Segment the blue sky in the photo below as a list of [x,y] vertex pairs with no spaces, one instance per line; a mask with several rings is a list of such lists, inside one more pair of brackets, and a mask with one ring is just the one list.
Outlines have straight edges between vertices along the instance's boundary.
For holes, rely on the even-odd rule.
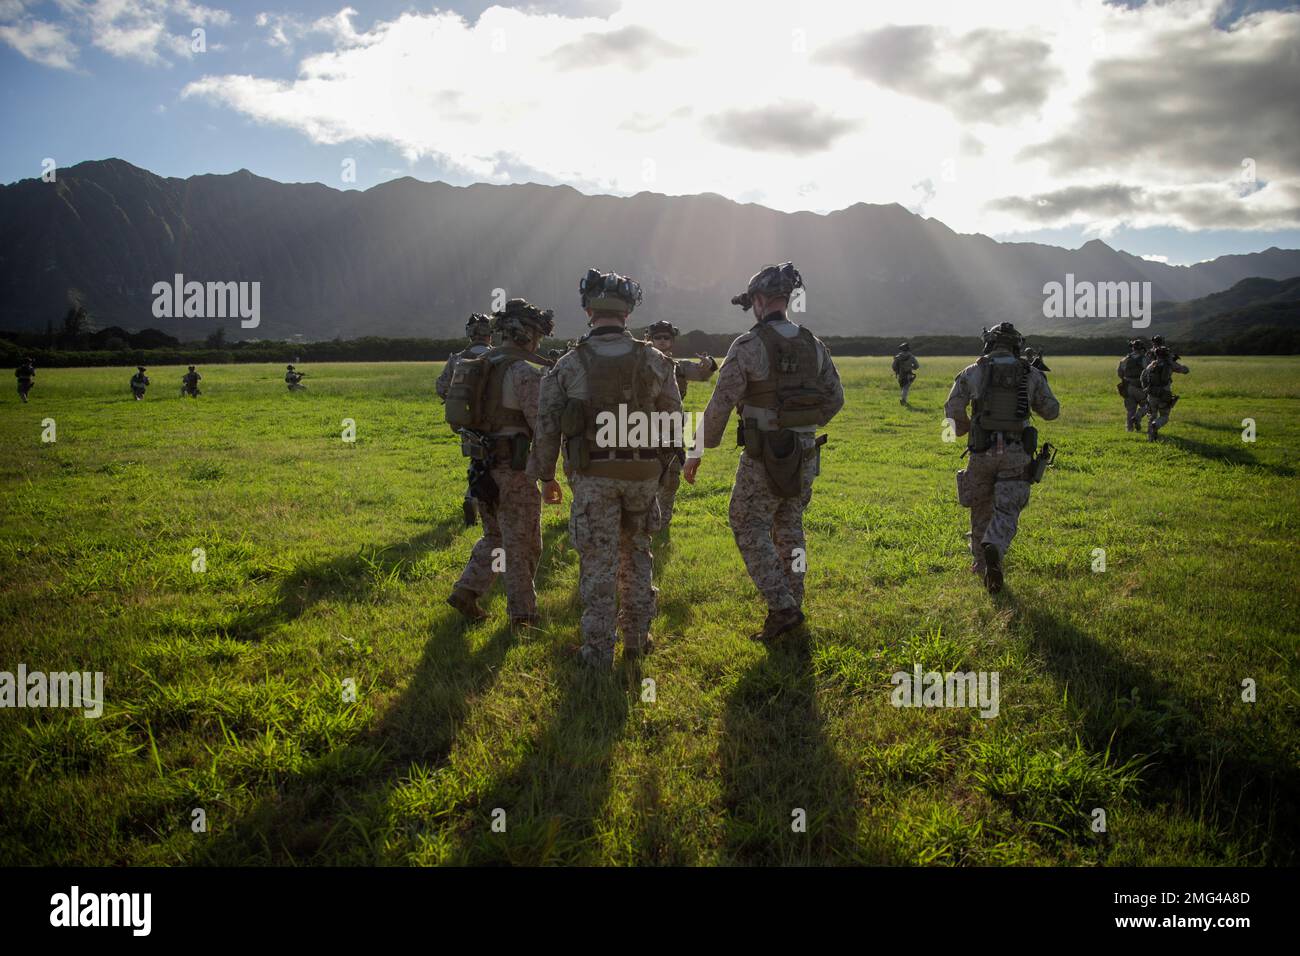
[[[907,4],[803,5],[774,36],[753,0],[742,5],[603,0],[501,6],[310,0],[286,4],[240,0],[0,0],[0,85],[6,134],[0,145],[0,182],[38,176],[45,156],[62,166],[113,155],[167,177],[249,170],[272,179],[363,189],[402,175],[454,183],[530,181],[570,184],[585,192],[713,192],[778,208],[828,211],[859,202],[896,202],[967,232],[1075,247],[1096,236],[1129,252],[1183,263],[1271,247],[1300,248],[1300,151],[1295,130],[1300,19],[1293,4],[1183,0],[1148,7],[1077,0],[1013,0],[994,6],[923,0]],[[189,50],[192,28],[205,29],[206,51]],[[347,160],[355,162],[355,183],[340,175]]]

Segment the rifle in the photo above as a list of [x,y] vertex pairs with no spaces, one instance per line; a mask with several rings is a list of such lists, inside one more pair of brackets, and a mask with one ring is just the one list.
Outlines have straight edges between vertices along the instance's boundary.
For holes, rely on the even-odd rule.
[[1048,442],[1044,442],[1038,453],[1030,462],[1027,472],[1027,479],[1031,484],[1041,482],[1047,468],[1054,465],[1057,452],[1055,446]]

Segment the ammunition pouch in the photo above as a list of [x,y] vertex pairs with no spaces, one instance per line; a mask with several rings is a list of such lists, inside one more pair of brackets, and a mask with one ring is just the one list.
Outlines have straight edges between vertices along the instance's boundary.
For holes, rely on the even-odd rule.
[[568,398],[565,403],[561,412],[559,423],[561,434],[567,437],[574,437],[584,433],[586,426],[586,408],[584,400],[573,398]]
[[968,473],[966,469],[956,471],[956,481],[958,498],[958,502],[961,507],[970,508],[973,503],[973,497],[968,479]]
[[1032,459],[1036,453],[1038,440],[1038,433],[1036,428],[1032,426],[1027,426],[1021,434],[1021,442],[1024,452]]
[[741,420],[741,428],[738,434],[738,440],[744,448],[744,453],[752,458],[761,460],[764,446],[763,433],[758,427],[756,419],[750,418]]
[[521,471],[525,469],[529,455],[531,442],[528,435],[520,433],[510,437],[510,468],[515,471]]
[[1049,443],[1045,442],[1039,454],[1032,459],[1026,470],[1026,480],[1033,484],[1040,483],[1048,467],[1054,464],[1057,449]]
[[774,492],[781,498],[798,497],[802,491],[802,467],[804,459],[804,448],[801,435],[788,429],[781,429],[764,434],[761,441],[761,459]]
[[1122,397],[1127,397],[1129,382],[1125,379],[1121,379],[1117,384],[1117,392]]

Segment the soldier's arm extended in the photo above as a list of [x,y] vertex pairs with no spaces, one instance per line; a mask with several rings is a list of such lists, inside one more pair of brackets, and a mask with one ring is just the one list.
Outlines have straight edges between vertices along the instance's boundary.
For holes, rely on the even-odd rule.
[[1052,392],[1046,376],[1041,371],[1031,368],[1030,372],[1034,386],[1031,407],[1034,413],[1041,418],[1048,421],[1054,420],[1059,416],[1060,410],[1059,402]]
[[533,428],[533,441],[525,473],[534,480],[549,481],[554,480],[556,465],[560,450],[560,419],[566,400],[556,372],[552,370],[539,379],[535,416],[531,424]]
[[741,351],[737,349],[738,339],[731,347],[718,375],[718,381],[704,413],[700,435],[692,452],[694,457],[698,457],[703,448],[715,448],[719,446],[732,410],[737,406],[746,390],[747,380]]
[[448,393],[456,360],[454,353],[448,360],[443,369],[435,384],[435,391],[439,398],[445,401]]
[[970,428],[970,419],[967,413],[967,408],[972,399],[969,383],[966,375],[963,371],[956,377],[953,385],[944,407],[945,417],[954,421],[956,434],[960,436],[966,435]]
[[845,400],[843,388],[835,365],[828,349],[822,344],[823,359],[819,374],[819,382],[826,392],[828,398],[825,408],[825,414],[821,423],[824,427],[842,408]]
[[1189,368],[1174,360],[1171,364],[1171,370],[1176,373],[1185,374],[1189,374]]
[[683,360],[677,363],[677,368],[684,379],[688,381],[704,382],[711,378],[717,367],[712,364],[701,359],[696,361]]

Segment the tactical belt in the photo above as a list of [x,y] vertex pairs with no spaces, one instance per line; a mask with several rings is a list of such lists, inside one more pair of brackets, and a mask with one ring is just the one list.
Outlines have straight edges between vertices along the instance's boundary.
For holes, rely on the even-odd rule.
[[658,449],[594,449],[589,452],[590,460],[626,460],[649,459],[657,460],[662,450]]

